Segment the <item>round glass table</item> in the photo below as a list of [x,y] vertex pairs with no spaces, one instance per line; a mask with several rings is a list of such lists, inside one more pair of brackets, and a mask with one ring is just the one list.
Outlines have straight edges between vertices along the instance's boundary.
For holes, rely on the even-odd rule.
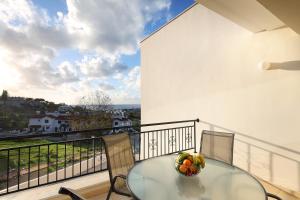
[[224,200],[267,200],[266,193],[263,187],[256,179],[246,172],[238,168],[216,160],[206,158],[206,166],[198,175],[191,177],[186,177],[178,173],[175,169],[175,160],[178,155],[168,155],[170,156],[165,156],[153,158],[143,161],[135,165],[130,171],[127,178],[127,184],[130,191],[131,191],[135,198],[143,200]]

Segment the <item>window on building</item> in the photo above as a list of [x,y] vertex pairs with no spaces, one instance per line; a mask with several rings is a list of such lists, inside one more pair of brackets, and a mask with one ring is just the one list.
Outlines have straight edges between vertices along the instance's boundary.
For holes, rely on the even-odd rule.
[[58,120],[58,124],[62,123],[60,122],[62,121]]
[[45,123],[49,123],[49,120],[47,119],[46,118]]
[[114,125],[117,126],[118,124],[118,122],[115,122]]

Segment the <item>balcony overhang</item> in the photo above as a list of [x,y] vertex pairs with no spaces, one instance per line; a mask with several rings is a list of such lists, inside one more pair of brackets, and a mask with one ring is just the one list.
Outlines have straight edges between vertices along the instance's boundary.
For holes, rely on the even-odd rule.
[[300,34],[300,1],[298,0],[258,0],[263,6],[271,12],[289,27],[299,34]]
[[[197,2],[221,15],[239,25],[245,28],[254,33],[276,29],[285,26],[285,23],[284,23],[270,12],[267,8],[265,8],[262,4],[255,0],[197,0]],[[278,2],[285,4],[286,1],[278,0],[260,0],[269,4],[273,4],[273,1]],[[297,1],[299,0],[294,0]]]

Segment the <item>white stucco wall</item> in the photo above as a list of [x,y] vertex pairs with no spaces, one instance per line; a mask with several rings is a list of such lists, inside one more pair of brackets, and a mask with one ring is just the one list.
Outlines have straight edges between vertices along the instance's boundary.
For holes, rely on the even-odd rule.
[[[153,35],[141,43],[141,95],[142,123],[200,118],[201,122],[197,125],[199,142],[201,129],[225,130],[237,133],[235,146],[234,163],[268,181],[294,191],[300,191],[300,36],[290,29],[285,28],[254,34],[200,5],[196,5]],[[277,62],[285,62],[276,70],[262,70],[259,66],[260,61]]]
[[41,119],[39,118],[30,118],[29,121],[29,126],[36,125],[41,125]]

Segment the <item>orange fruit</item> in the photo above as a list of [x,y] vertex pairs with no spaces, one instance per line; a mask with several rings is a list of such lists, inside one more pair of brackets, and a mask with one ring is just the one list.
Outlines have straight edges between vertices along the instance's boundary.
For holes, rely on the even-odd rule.
[[184,165],[180,165],[179,168],[179,170],[180,172],[185,174],[188,168]]
[[185,167],[189,167],[193,164],[192,163],[189,159],[185,159],[183,162],[183,165],[187,166]]

